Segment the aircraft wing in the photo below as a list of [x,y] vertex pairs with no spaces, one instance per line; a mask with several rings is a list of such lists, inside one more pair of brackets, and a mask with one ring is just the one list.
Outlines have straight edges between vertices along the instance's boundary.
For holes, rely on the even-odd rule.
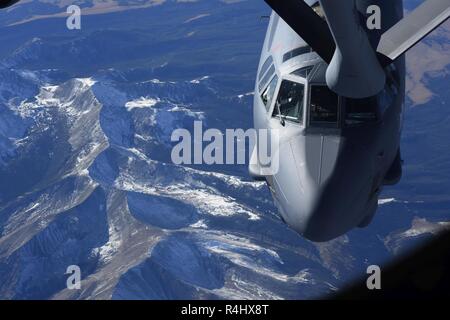
[[445,21],[450,17],[450,0],[428,0],[418,7],[411,13],[383,34],[378,45],[377,52],[382,54],[393,61],[403,54]]

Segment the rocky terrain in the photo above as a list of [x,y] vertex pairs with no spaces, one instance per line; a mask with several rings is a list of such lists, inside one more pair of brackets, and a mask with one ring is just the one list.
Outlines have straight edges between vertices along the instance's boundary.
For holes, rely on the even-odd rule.
[[[1,40],[7,44],[0,50],[0,299],[237,299],[291,299],[312,298],[329,294],[364,275],[367,265],[387,263],[449,226],[450,195],[449,104],[450,99],[448,46],[450,35],[448,26],[436,32],[408,55],[409,69],[408,104],[402,145],[405,164],[403,181],[398,185],[384,190],[378,213],[371,225],[330,242],[317,244],[304,240],[280,221],[265,183],[251,181],[244,166],[178,166],[171,162],[171,132],[178,127],[192,129],[193,121],[200,120],[209,128],[249,128],[252,124],[251,112],[253,81],[267,22],[259,17],[269,12],[262,1],[168,1],[147,7],[85,15],[81,31],[67,31],[62,17],[31,19],[16,7],[17,15],[0,12]],[[79,265],[82,272],[82,290],[67,290],[65,269],[70,265]],[[41,10],[43,15],[59,14],[64,1],[32,1],[22,5]],[[113,1],[116,7],[143,6],[153,1]],[[98,1],[85,1],[82,6],[96,8]]]

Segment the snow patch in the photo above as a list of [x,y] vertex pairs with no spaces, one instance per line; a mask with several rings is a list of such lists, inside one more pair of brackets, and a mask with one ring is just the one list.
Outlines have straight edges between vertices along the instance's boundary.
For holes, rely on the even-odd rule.
[[379,205],[382,205],[394,202],[396,202],[396,199],[394,198],[388,198],[386,199],[379,199],[378,202]]
[[253,96],[254,94],[253,90],[252,92],[249,92],[244,94],[238,95],[239,100],[240,99],[244,99],[242,98],[249,96]]
[[158,99],[155,99],[147,97],[140,97],[139,99],[131,100],[133,101],[128,101],[125,105],[126,108],[129,112],[137,108],[150,108],[154,106],[162,100]]
[[208,227],[207,224],[203,221],[205,220],[199,220],[199,221],[189,226],[192,228],[205,229],[209,228]]
[[[145,84],[147,83],[158,84],[162,85],[167,83],[172,84],[176,84],[176,82],[172,81],[167,81],[169,82],[159,80],[159,79],[154,78],[156,79],[146,80],[139,83]],[[167,63],[160,66],[162,68],[168,65],[168,63]]]
[[196,79],[190,81],[190,83],[195,84],[200,84],[201,82],[210,78],[210,76],[206,76]]
[[97,81],[93,80],[93,78],[76,78],[77,81],[81,82],[83,86],[90,88],[90,87],[94,86]]
[[204,112],[193,111],[183,106],[179,105],[176,105],[167,111],[172,112],[182,112],[186,114],[186,115],[199,120],[203,120],[205,119]]

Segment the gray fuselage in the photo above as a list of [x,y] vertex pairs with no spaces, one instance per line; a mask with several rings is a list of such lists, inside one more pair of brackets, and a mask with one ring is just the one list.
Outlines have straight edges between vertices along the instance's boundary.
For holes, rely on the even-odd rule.
[[[276,13],[272,13],[259,65],[254,98],[254,124],[256,129],[270,129],[279,136],[279,170],[271,175],[262,174],[258,165],[250,167],[250,173],[257,179],[266,179],[279,212],[286,223],[305,237],[314,241],[328,241],[341,235],[355,227],[369,224],[378,206],[378,198],[383,185],[397,183],[401,176],[400,140],[404,102],[405,80],[404,59],[400,59],[386,68],[387,81],[384,90],[376,96],[364,99],[351,99],[338,96],[327,87],[325,77],[327,65]],[[371,43],[376,46],[380,35],[403,17],[402,1],[378,1],[356,0],[364,18],[366,6],[379,2],[383,14],[383,30],[367,31]],[[306,1],[311,4],[316,1]]]

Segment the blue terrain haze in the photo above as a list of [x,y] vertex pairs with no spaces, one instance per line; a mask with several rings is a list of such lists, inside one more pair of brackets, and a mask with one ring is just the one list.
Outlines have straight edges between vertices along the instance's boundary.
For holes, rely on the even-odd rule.
[[[194,121],[201,120],[206,128],[250,128],[252,124],[252,95],[259,56],[268,21],[260,17],[271,13],[263,1],[168,1],[114,1],[111,8],[98,7],[98,1],[78,1],[83,11],[81,30],[67,30],[65,18],[57,14],[66,10],[61,1],[31,1],[0,13],[0,250],[0,299],[305,299],[326,296],[365,275],[367,266],[374,264],[384,265],[419,245],[450,225],[450,114],[449,110],[450,28],[448,24],[435,32],[408,55],[408,96],[402,145],[405,172],[400,185],[384,189],[376,218],[368,228],[355,230],[335,240],[320,244],[307,241],[288,228],[279,218],[266,185],[251,180],[244,165],[186,166],[174,165],[171,160],[171,134],[177,127],[192,130]],[[70,265],[79,265],[82,273],[82,290],[67,290],[65,269]],[[409,10],[421,1],[405,1]]]

